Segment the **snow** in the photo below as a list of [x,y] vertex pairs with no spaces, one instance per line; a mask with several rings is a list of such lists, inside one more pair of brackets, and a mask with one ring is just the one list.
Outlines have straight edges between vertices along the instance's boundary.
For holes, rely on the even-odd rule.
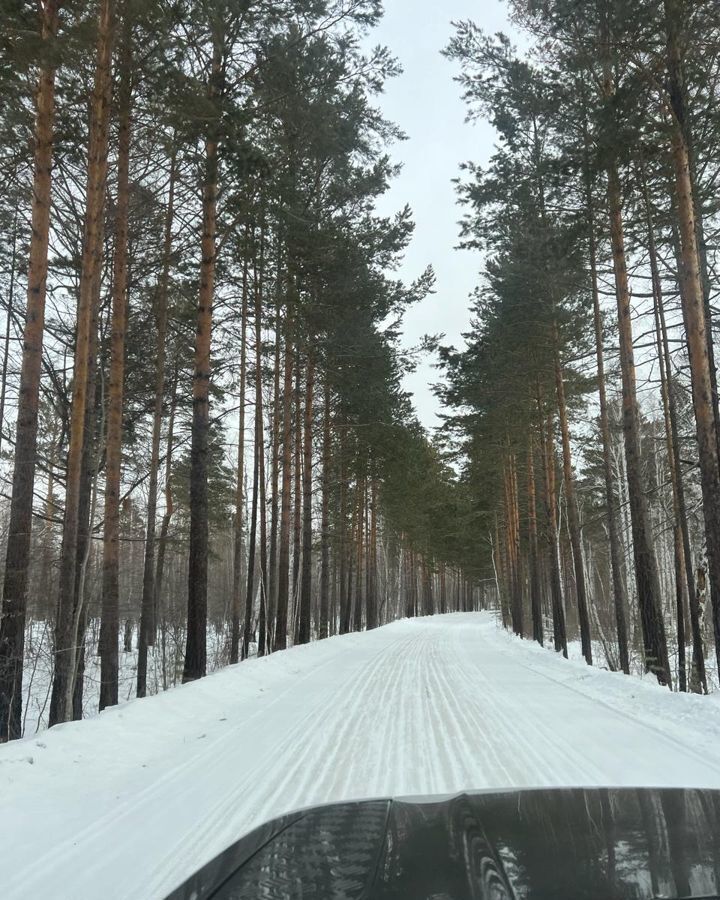
[[489,614],[478,613],[405,620],[368,633],[340,636],[224,669],[203,680],[106,711],[91,720],[61,726],[0,748],[0,862],[4,899],[43,896],[83,898],[159,898],[244,833],[278,814],[316,803],[391,795],[442,794],[464,789],[569,785],[720,787],[720,698],[672,694],[651,682],[588,667],[502,632]]

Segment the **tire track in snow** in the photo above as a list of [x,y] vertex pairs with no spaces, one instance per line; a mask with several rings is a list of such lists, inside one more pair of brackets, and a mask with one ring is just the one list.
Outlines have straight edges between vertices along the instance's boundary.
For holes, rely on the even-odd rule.
[[[602,781],[602,771],[571,742],[561,739],[557,733],[529,703],[519,704],[514,692],[506,688],[502,678],[491,679],[479,661],[483,651],[486,658],[500,657],[495,648],[483,640],[484,645],[471,656],[464,643],[460,650],[465,660],[466,680],[483,685],[483,702],[493,709],[492,721],[501,735],[500,746],[513,748],[513,760],[510,784],[531,786],[554,785],[587,782],[590,777]],[[517,663],[513,658],[512,667]]]
[[[305,775],[294,795],[297,800],[308,795],[303,791],[311,780],[316,782],[316,791],[327,797],[339,795],[347,799],[356,799],[379,793],[380,789],[366,771],[370,758],[367,738],[377,733],[387,715],[390,695],[408,656],[409,649],[417,642],[414,636],[401,641],[395,653],[388,656],[386,647],[379,659],[375,658],[366,669],[356,674],[355,683],[349,695],[336,704],[323,726],[308,742],[305,757],[297,761],[274,793],[279,798],[299,770]],[[322,767],[314,770],[307,762],[313,758],[322,760]],[[358,794],[354,786],[360,782],[365,786]]]
[[[519,727],[514,720],[513,710],[498,693],[497,687],[487,676],[483,668],[467,655],[464,647],[458,647],[457,664],[461,676],[458,680],[461,684],[473,683],[476,689],[473,696],[468,697],[468,707],[477,726],[486,737],[489,745],[493,747],[497,766],[490,766],[486,775],[488,787],[498,787],[520,783],[541,783],[547,776],[547,760],[537,750],[535,741],[530,739],[525,728]],[[513,760],[506,760],[508,749],[512,748]],[[454,644],[459,645],[459,637],[455,636]],[[460,660],[462,655],[465,661],[464,666]],[[505,778],[497,778],[499,772]],[[528,773],[534,773],[529,779]]]
[[[437,761],[444,757],[446,772],[445,777],[435,784],[434,791],[441,793],[448,791],[460,790],[465,781],[465,768],[460,754],[453,752],[453,745],[465,740],[470,737],[464,733],[468,721],[461,716],[455,715],[450,714],[453,707],[454,694],[461,686],[451,684],[446,669],[448,659],[440,663],[438,638],[436,634],[434,640],[430,643],[424,695],[434,738],[426,743],[427,747],[435,746]],[[432,767],[427,776],[430,783],[437,768],[430,757]]]
[[[198,846],[231,842],[263,821],[290,810],[317,802],[323,802],[321,788],[331,766],[327,759],[319,770],[311,764],[318,759],[315,734],[318,722],[336,704],[342,706],[334,714],[345,723],[352,723],[351,709],[361,704],[362,695],[369,692],[373,677],[377,677],[378,661],[389,654],[392,659],[402,659],[401,646],[408,638],[399,638],[383,645],[359,669],[354,670],[342,684],[328,683],[327,688],[285,736],[279,744],[226,793],[220,802],[205,810],[201,822],[173,846],[171,855],[166,862],[152,873],[148,885],[150,895],[161,894],[179,880],[176,875],[178,860],[182,860]],[[307,773],[307,779],[316,782],[313,793],[303,792],[295,782],[301,772]],[[229,745],[225,751],[231,758],[238,750]],[[215,764],[222,769],[222,759]],[[268,791],[268,779],[273,787]]]
[[[159,822],[165,819],[162,800],[182,794],[182,784],[202,784],[207,769],[218,768],[227,762],[231,768],[249,726],[259,724],[273,707],[279,706],[302,685],[313,680],[317,681],[320,673],[337,662],[344,649],[339,648],[319,666],[294,679],[278,695],[198,749],[194,747],[188,757],[163,774],[154,782],[92,821],[83,829],[55,845],[37,860],[38,865],[31,871],[25,870],[5,883],[3,897],[11,897],[14,889],[19,897],[26,897],[28,888],[42,877],[42,870],[62,861],[73,846],[95,844],[98,848],[97,853],[89,852],[84,867],[103,869],[107,864],[108,853],[124,854],[124,844],[115,845],[105,836],[117,833],[119,822],[126,821],[130,825],[138,818],[138,810],[144,810],[149,822],[156,816]],[[299,736],[306,732],[316,711],[338,687],[328,680],[325,693],[310,710],[299,704],[300,718],[272,755],[272,762],[279,763]],[[215,815],[207,830],[199,827],[196,819],[184,837],[184,844],[191,849],[198,847],[197,838],[223,822]],[[241,786],[231,793],[235,801],[265,766],[270,766],[270,760],[265,758],[262,765],[253,767],[242,781]],[[172,872],[180,855],[173,850],[163,867],[166,876],[159,894],[167,893],[167,874],[173,882]],[[123,893],[114,896],[137,897],[145,894],[153,887],[144,881],[137,889],[123,886]],[[218,806],[225,808],[232,805],[226,794]],[[374,656],[382,654],[388,647],[382,647]],[[238,676],[242,676],[242,663],[238,669]],[[229,834],[228,842],[234,837]]]
[[[456,730],[458,741],[462,749],[462,759],[466,761],[463,777],[463,785],[473,784],[476,788],[488,786],[493,782],[491,772],[502,773],[503,778],[497,780],[511,785],[512,781],[497,743],[490,739],[488,725],[491,721],[478,705],[476,697],[468,691],[466,679],[468,673],[461,668],[458,662],[457,652],[448,653],[446,664],[438,669],[444,683],[441,689],[446,703],[455,712],[453,717],[458,726]],[[457,645],[457,638],[454,634],[452,644]]]

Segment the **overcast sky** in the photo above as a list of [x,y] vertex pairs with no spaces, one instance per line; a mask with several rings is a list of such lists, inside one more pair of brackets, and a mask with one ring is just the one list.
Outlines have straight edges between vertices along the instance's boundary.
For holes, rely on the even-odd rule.
[[[394,160],[403,163],[403,171],[379,206],[385,215],[409,203],[414,213],[416,232],[400,274],[407,282],[419,276],[430,263],[437,274],[436,293],[409,311],[405,320],[405,343],[415,345],[424,334],[445,333],[448,343],[459,345],[462,332],[467,329],[469,296],[478,279],[479,254],[457,250],[459,210],[452,181],[458,174],[460,163],[471,159],[482,164],[493,152],[494,132],[488,125],[465,123],[466,109],[460,98],[460,87],[453,79],[458,67],[439,54],[452,34],[451,21],[470,18],[487,31],[510,31],[503,0],[386,0],[386,14],[379,28],[372,33],[373,43],[386,44],[400,61],[405,73],[390,82],[379,102],[387,118],[399,125],[409,139],[393,148]],[[407,386],[414,394],[416,408],[422,423],[431,428],[438,424],[435,413],[439,405],[428,386],[440,375],[428,362],[408,379]]]

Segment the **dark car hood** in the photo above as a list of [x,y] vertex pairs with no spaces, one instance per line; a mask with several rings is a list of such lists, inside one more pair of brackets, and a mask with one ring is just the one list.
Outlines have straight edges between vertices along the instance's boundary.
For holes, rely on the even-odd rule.
[[720,888],[720,791],[607,789],[556,789],[527,791],[466,793],[449,798],[376,800],[325,806],[290,814],[261,827],[236,843],[169,896],[168,900],[325,900],[583,900],[648,900],[652,898],[716,897]]

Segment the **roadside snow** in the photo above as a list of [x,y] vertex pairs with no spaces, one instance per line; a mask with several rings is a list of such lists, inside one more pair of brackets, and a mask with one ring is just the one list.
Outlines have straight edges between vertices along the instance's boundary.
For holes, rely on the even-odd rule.
[[338,637],[227,668],[201,681],[107,711],[93,720],[64,725],[0,748],[0,869],[3,873],[2,898],[159,898],[246,831],[275,815],[310,804],[370,796],[432,794],[487,787],[566,785],[650,785],[720,787],[720,698],[672,694],[653,683],[587,667],[504,633],[487,614],[459,614],[397,622],[371,633]]

